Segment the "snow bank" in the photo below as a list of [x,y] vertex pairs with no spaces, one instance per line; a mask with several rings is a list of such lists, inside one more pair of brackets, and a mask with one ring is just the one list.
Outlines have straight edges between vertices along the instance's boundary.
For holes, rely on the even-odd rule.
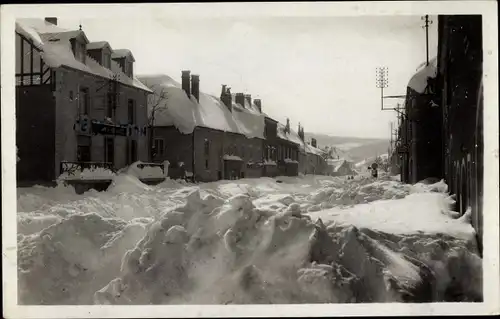
[[[193,185],[186,185],[167,180],[164,185],[149,187],[139,182],[136,177],[123,174],[115,177],[113,186],[106,192],[81,195],[80,199],[41,210],[30,216],[41,221],[31,228],[24,226],[24,234],[18,234],[19,254],[19,296],[21,304],[200,304],[285,303],[480,301],[482,297],[482,260],[475,253],[471,227],[466,217],[455,219],[449,211],[451,201],[442,182],[412,186],[385,179],[375,181],[368,178],[353,180],[315,176],[248,179]],[[26,213],[19,218],[19,224],[31,215]],[[49,221],[42,221],[44,214]]]
[[44,209],[57,204],[80,199],[82,196],[77,194],[72,186],[67,186],[61,183],[54,187],[48,187],[37,185],[26,188],[17,188],[17,210],[21,212],[30,212]]
[[137,161],[126,168],[124,171],[127,174],[135,177],[139,179],[150,178],[165,178],[168,174],[168,164],[165,168],[165,172],[160,166],[150,166],[146,163],[140,162],[142,161]]

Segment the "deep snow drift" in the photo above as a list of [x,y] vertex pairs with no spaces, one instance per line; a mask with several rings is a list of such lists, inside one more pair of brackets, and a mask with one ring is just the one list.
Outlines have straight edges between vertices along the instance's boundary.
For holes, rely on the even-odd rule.
[[471,301],[482,301],[482,260],[476,253],[473,230],[466,216],[459,218],[449,208],[453,202],[444,183],[405,185],[387,178],[376,180],[360,177],[353,180],[317,176],[295,177],[266,178],[219,182],[195,185],[168,180],[157,186],[146,186],[133,176],[118,175],[107,192],[91,191],[79,196],[66,187],[51,189],[40,187],[18,191],[18,236],[19,304],[208,304],[251,303],[309,303]]

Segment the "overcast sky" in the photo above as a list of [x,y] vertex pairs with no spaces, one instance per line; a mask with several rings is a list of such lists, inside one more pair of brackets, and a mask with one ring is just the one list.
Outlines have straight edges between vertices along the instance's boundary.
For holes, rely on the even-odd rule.
[[[380,90],[375,87],[375,71],[378,66],[389,66],[389,87],[384,93],[388,95],[404,94],[409,80],[419,64],[425,61],[425,34],[420,16],[334,17],[245,17],[232,18],[227,16],[216,18],[180,16],[164,18],[149,17],[94,19],[71,19],[59,18],[59,26],[76,30],[80,22],[90,41],[107,40],[114,49],[127,48],[131,50],[136,60],[134,72],[138,75],[155,74],[166,74],[180,81],[181,70],[187,70],[200,75],[200,90],[219,96],[222,83],[232,87],[232,93],[245,92],[262,99],[263,111],[283,123],[288,116],[294,129],[300,121],[307,132],[324,133],[332,135],[389,138],[389,123],[397,118],[394,112],[380,110]],[[431,57],[436,54],[437,35],[436,31],[437,19],[433,16],[434,23],[429,30]],[[387,100],[387,106],[394,105],[395,101]]]

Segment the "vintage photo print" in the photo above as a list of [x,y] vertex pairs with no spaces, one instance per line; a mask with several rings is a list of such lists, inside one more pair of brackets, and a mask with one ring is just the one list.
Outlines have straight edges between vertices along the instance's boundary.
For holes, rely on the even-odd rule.
[[499,314],[498,78],[497,5],[494,1],[207,3],[1,5],[2,230],[4,317],[9,318],[191,317],[417,315]]

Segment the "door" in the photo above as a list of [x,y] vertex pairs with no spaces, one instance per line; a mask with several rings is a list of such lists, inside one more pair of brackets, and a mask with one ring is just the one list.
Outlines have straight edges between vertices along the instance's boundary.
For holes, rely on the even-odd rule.
[[114,138],[108,137],[106,137],[105,140],[105,162],[110,163],[113,165],[114,165]]
[[135,140],[131,140],[130,154],[130,158],[131,164],[137,161],[137,141]]

